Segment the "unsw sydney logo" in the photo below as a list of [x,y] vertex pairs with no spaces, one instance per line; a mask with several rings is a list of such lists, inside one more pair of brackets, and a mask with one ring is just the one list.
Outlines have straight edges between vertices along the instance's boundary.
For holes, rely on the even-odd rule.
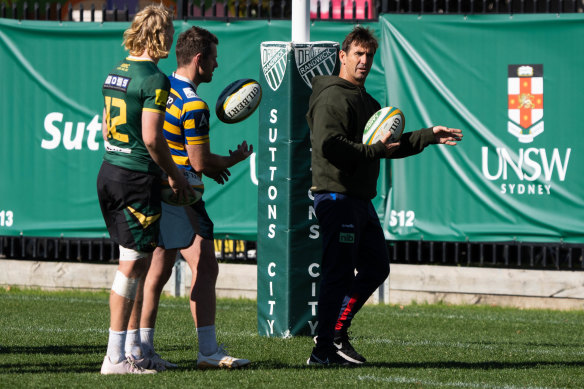
[[[496,158],[489,161],[493,156],[493,150],[483,145],[482,150],[482,174],[488,180],[497,182],[499,186],[499,193],[507,195],[534,195],[539,196],[552,194],[552,182],[559,183],[565,181],[571,152],[571,148],[561,150],[556,147],[538,148],[534,147],[520,148],[516,151],[505,147],[495,147]],[[543,64],[524,64],[520,65],[508,65],[508,115],[507,132],[515,136],[520,144],[528,144],[533,142],[536,137],[544,132],[544,115],[543,92],[544,87]]]
[[[294,44],[294,53],[297,69],[302,79],[308,87],[311,87],[311,79],[317,75],[331,75],[335,69],[338,53],[338,43],[332,42],[316,42],[314,43],[306,43]],[[261,56],[262,70],[267,83],[273,91],[276,91],[280,86],[285,76],[288,54],[291,48],[291,43],[264,42],[261,47]]]

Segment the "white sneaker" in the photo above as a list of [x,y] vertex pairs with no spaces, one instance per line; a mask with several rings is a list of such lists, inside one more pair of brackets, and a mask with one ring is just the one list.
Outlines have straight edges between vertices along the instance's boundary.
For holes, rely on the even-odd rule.
[[178,366],[179,365],[175,364],[163,359],[158,353],[156,353],[152,356],[148,358],[157,366],[162,366],[165,368],[177,368]]
[[132,361],[139,367],[148,370],[154,370],[158,372],[161,372],[166,370],[165,366],[154,361],[152,358],[144,357],[140,359],[136,359],[133,355],[126,355],[127,359]]
[[109,357],[106,355],[103,362],[101,369],[101,374],[105,375],[116,374],[154,374],[158,372],[155,370],[147,369],[137,366],[133,359],[128,358],[116,364],[112,363]]
[[218,348],[217,352],[209,356],[205,356],[199,352],[198,354],[197,367],[201,369],[214,368],[239,368],[250,364],[250,361],[246,359],[242,359],[231,357],[223,347],[223,344]]

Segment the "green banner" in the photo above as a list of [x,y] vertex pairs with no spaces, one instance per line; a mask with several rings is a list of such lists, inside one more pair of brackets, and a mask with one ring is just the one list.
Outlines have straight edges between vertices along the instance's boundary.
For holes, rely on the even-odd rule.
[[[0,147],[0,235],[98,238],[108,235],[98,205],[95,182],[104,151],[100,131],[102,103],[101,87],[108,71],[127,54],[121,45],[123,33],[130,23],[93,23],[20,21],[0,18],[0,84],[4,88],[0,97],[0,128],[6,136]],[[200,84],[198,92],[212,110],[223,87],[240,78],[258,78],[260,65],[260,43],[267,40],[283,41],[290,39],[290,21],[271,21],[259,20],[222,22],[204,21],[175,22],[175,41],[179,34],[195,24],[208,29],[219,37],[218,64],[212,84]],[[205,178],[206,191],[204,197],[218,237],[255,240],[257,231],[257,194],[256,157],[254,153],[248,160],[232,168],[230,181],[223,187],[213,181]],[[211,151],[225,155],[244,139],[258,148],[258,112],[239,124],[223,124],[211,113]],[[318,23],[312,28],[313,38],[339,41],[352,26],[347,23]],[[159,61],[160,69],[169,75],[177,67],[173,49],[169,58]],[[381,81],[373,85],[383,100],[385,91]],[[380,67],[376,65],[377,78],[382,81]]]
[[431,15],[386,15],[381,18],[383,63],[389,103],[400,108],[405,114],[407,130],[411,130],[440,124],[464,130],[464,140],[456,147],[432,146],[418,156],[392,162],[392,187],[384,220],[387,238],[404,240],[471,241],[521,241],[583,243],[584,237],[584,138],[580,136],[579,97],[584,84],[584,49],[578,37],[584,33],[584,17],[576,14],[560,15]]
[[[584,141],[578,134],[578,101],[583,79],[584,52],[577,38],[583,31],[584,16],[573,14],[541,15],[420,15],[387,15],[369,26],[375,29],[381,43],[365,88],[383,105],[395,105],[404,111],[408,131],[440,123],[465,130],[465,140],[457,147],[432,146],[418,156],[382,165],[375,204],[389,239],[414,239],[460,241],[487,241],[584,242],[584,179],[582,174]],[[95,183],[103,153],[100,129],[102,103],[101,86],[109,69],[126,54],[121,45],[122,35],[129,23],[93,23],[21,21],[0,19],[0,84],[3,88],[0,107],[0,128],[6,136],[0,147],[0,235],[95,237],[108,236],[98,206]],[[222,88],[237,78],[258,78],[261,65],[260,44],[266,41],[289,41],[291,33],[290,21],[195,21],[219,36],[218,67],[212,83],[200,85],[199,93],[212,109]],[[222,187],[207,179],[205,197],[218,237],[255,240],[258,232],[258,169],[256,154],[233,168],[230,181]],[[211,150],[224,155],[245,139],[259,149],[259,111],[243,122],[229,125],[211,117]],[[311,24],[311,40],[341,42],[353,24],[321,22]],[[177,65],[173,53],[158,64],[165,73],[171,73]],[[176,21],[176,37],[195,22]],[[520,80],[528,79],[533,89],[528,93],[522,90]]]
[[291,43],[283,42],[264,42],[261,46],[261,73],[260,78],[263,91],[263,99],[260,109],[260,121],[258,159],[258,331],[261,335],[284,337],[300,334],[314,335],[317,324],[317,289],[320,273],[321,242],[319,238],[319,228],[313,205],[313,197],[310,191],[311,181],[310,133],[305,117],[311,92],[310,80],[316,75],[337,74],[339,44],[334,42]]

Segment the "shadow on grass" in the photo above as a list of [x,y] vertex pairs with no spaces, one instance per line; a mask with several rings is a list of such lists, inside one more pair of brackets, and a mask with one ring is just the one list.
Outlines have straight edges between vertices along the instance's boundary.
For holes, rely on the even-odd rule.
[[83,354],[93,354],[103,352],[105,355],[106,345],[100,345],[91,346],[85,345],[48,345],[46,346],[0,346],[0,354],[37,354],[60,355]]
[[[326,367],[302,365],[293,365],[272,361],[253,362],[250,366],[237,370],[243,372],[251,370],[261,371],[272,370],[303,370],[310,369],[315,370],[348,369],[357,371],[374,368],[393,369],[453,369],[486,370],[525,369],[547,367],[584,367],[584,362],[578,361],[561,362],[553,361],[509,362],[488,361],[482,362],[465,362],[455,361],[433,362],[418,362],[368,363],[362,366],[352,367]],[[12,363],[0,363],[0,370],[3,375],[17,374],[78,373],[99,373],[101,366],[101,360],[97,362],[84,362],[76,361],[69,363],[64,362],[56,363],[45,362],[23,363],[16,364]],[[196,360],[178,360],[179,367],[160,374],[182,373],[192,371],[203,371],[196,368]],[[208,372],[216,370],[204,370]]]
[[371,368],[410,369],[457,369],[480,370],[528,369],[532,368],[549,367],[584,367],[584,361],[545,361],[511,362],[490,361],[478,362],[448,361],[422,362],[379,362],[367,363],[361,366],[353,366],[349,367],[335,366],[329,367],[301,365],[293,365],[280,363],[276,361],[262,361],[253,363],[245,369],[250,370],[266,370],[293,369],[297,370],[312,369],[354,369],[358,370]]

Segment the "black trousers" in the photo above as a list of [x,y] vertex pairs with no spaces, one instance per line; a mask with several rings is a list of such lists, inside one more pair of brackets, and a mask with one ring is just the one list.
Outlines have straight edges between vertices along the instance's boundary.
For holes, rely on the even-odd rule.
[[319,222],[323,246],[323,254],[321,266],[321,276],[318,306],[318,345],[332,343],[336,331],[346,330],[350,325],[353,317],[377,288],[385,281],[389,274],[389,259],[384,234],[377,214],[371,201],[358,199],[337,193],[321,193],[314,196],[315,211]]

